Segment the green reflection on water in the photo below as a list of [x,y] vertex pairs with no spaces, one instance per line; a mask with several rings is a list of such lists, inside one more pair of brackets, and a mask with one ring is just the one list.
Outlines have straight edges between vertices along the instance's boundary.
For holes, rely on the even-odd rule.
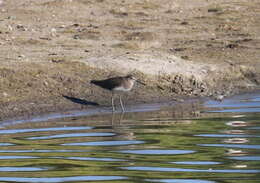
[[[120,114],[88,117],[81,117],[74,119],[67,119],[43,122],[18,124],[8,128],[30,129],[33,128],[51,128],[71,126],[76,127],[92,126],[94,128],[75,128],[74,130],[46,131],[36,131],[22,133],[0,134],[1,139],[1,143],[10,143],[15,145],[0,147],[0,167],[32,167],[45,168],[45,171],[21,172],[8,172],[8,177],[36,177],[43,178],[85,176],[125,176],[130,180],[114,180],[105,182],[143,182],[148,179],[196,179],[214,181],[231,182],[255,182],[260,178],[258,174],[254,173],[228,173],[181,171],[172,172],[166,171],[127,170],[122,168],[133,167],[152,167],[189,169],[204,170],[259,170],[259,161],[252,161],[232,159],[228,157],[253,156],[259,156],[259,149],[239,149],[201,146],[197,144],[221,144],[225,143],[259,145],[259,137],[253,137],[254,135],[259,134],[259,130],[249,130],[248,128],[254,126],[259,126],[260,117],[259,113],[244,114],[247,115],[235,120],[231,114],[213,114],[203,113],[198,116],[193,116],[182,118],[176,118],[176,113],[171,107],[160,111],[143,113],[132,113],[126,114],[122,117]],[[239,134],[253,135],[244,142],[232,141],[233,137],[212,137],[198,136],[201,134]],[[114,146],[101,145],[95,146],[86,146],[68,145],[72,143],[105,142],[126,141],[130,143]],[[140,153],[122,153],[127,150],[164,150],[169,153],[154,154]],[[228,125],[226,123],[234,120],[245,121],[247,125],[238,127]],[[181,150],[188,151],[188,153],[172,154],[168,152],[171,150]],[[112,134],[114,135],[87,136],[83,133]],[[10,156],[30,156],[35,157],[30,159],[20,159]],[[172,162],[191,162],[191,160],[198,163],[188,163],[180,164]],[[0,177],[6,177],[7,173],[2,170]],[[135,144],[130,142],[143,141],[145,143]],[[82,136],[72,135],[75,133],[84,134]],[[27,137],[40,137],[33,140]],[[51,136],[53,138],[41,138],[41,137]],[[66,138],[66,134],[70,134],[70,138]],[[8,155],[10,159],[3,159]],[[216,163],[207,163],[202,162],[218,162]],[[61,144],[69,144],[64,146]]]

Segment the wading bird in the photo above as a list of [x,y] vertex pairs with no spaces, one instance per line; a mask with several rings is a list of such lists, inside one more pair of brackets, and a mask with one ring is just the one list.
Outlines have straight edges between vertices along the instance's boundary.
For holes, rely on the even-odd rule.
[[[118,92],[119,93],[131,91],[136,81],[137,82],[144,85],[145,85],[144,83],[138,80],[134,77],[132,75],[128,75],[124,77],[116,77],[110,78],[103,80],[91,80],[91,83],[96,85],[104,89],[111,91],[112,93],[111,101],[112,109],[113,113],[115,111],[114,104],[114,94]],[[122,100],[121,95],[119,95],[121,108],[124,113],[125,109]]]

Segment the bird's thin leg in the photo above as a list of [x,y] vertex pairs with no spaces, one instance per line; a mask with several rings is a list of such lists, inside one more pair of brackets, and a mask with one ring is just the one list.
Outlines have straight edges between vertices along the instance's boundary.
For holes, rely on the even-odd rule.
[[120,103],[122,110],[122,112],[126,112],[125,111],[121,97],[121,94],[120,96]]
[[114,119],[115,113],[113,111],[111,119],[111,124],[113,127],[114,123]]
[[119,122],[120,126],[123,119],[125,113],[123,112],[121,112],[120,115],[120,116]]
[[112,91],[111,102],[112,108],[112,112],[116,111],[115,110],[114,105],[114,93]]

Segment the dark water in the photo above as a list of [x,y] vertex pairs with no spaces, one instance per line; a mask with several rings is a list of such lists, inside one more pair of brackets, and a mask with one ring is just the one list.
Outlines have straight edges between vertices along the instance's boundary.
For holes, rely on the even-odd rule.
[[[34,120],[25,122],[21,121],[8,125],[2,123],[0,130],[0,182],[52,183],[65,182],[121,182],[125,183],[136,182],[194,183],[211,183],[215,182],[232,183],[260,183],[260,95],[254,94],[248,94],[231,98],[221,102],[210,101],[205,103],[192,103],[169,107],[163,107],[159,110],[155,107],[144,108],[142,112],[135,112],[111,115],[112,114],[85,116],[69,115],[65,118],[46,121]],[[136,109],[132,107],[132,112]]]

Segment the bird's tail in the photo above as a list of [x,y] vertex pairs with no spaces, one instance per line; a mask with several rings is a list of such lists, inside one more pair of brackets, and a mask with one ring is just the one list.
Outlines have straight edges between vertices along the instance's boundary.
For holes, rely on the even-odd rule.
[[101,86],[99,85],[103,85],[103,81],[101,80],[102,81],[98,80],[91,80],[90,83],[96,85]]
[[91,80],[90,82],[91,84],[95,84],[99,82],[96,80]]

